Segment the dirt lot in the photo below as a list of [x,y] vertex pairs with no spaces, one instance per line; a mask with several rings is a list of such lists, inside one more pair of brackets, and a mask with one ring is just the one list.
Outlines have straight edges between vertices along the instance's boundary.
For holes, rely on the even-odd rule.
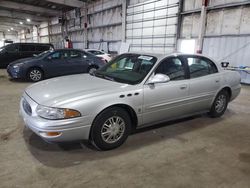
[[0,69],[0,183],[0,187],[33,187],[37,188],[42,187],[103,187],[169,187],[173,188],[202,187],[229,187],[250,188],[250,86],[243,86],[240,96],[230,104],[228,109],[222,118],[212,119],[204,115],[164,124],[142,130],[130,136],[125,144],[121,147],[112,151],[102,152],[94,150],[84,143],[69,143],[61,146],[46,143],[26,129],[18,114],[20,97],[23,91],[30,83],[9,80],[5,71]]

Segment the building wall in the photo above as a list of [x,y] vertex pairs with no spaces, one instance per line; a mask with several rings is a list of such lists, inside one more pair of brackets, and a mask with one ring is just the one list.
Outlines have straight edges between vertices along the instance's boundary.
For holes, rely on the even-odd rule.
[[175,51],[176,47],[176,39],[178,18],[179,4],[179,0],[161,0],[139,1],[134,0],[129,3],[127,10],[126,25],[126,42],[130,44],[130,51],[143,51],[148,52],[167,53]]
[[89,48],[93,48],[102,49],[108,51],[119,51],[120,46],[122,38],[121,34],[122,32],[122,0],[103,0],[101,1],[97,1],[93,3],[88,4],[88,40]]
[[[249,39],[250,41],[250,1],[242,0],[211,0],[208,8],[205,33],[203,47],[203,54],[207,55],[213,58],[218,61],[228,61],[233,66],[245,65],[250,66],[250,62],[248,60],[250,57],[249,48],[250,44]],[[193,39],[197,40],[199,32],[200,13],[201,1],[197,0],[185,0],[183,6],[183,11],[184,13],[182,17],[180,33],[180,41]]]
[[[95,48],[110,51],[119,51],[124,31],[125,33],[125,42],[130,43],[130,51],[139,51],[163,53],[167,53],[175,51],[177,47],[177,37],[179,37],[178,45],[183,40],[197,40],[199,32],[200,12],[202,0],[183,0],[183,6],[181,20],[179,25],[179,9],[181,0],[128,0],[127,4],[125,20],[125,28],[122,23],[124,17],[123,12],[123,4],[124,0],[97,0],[84,7],[67,12],[64,16],[65,21],[63,25],[57,17],[43,23],[37,28],[33,27],[30,32],[24,31],[20,32],[18,36],[21,42],[29,41],[40,42],[51,42],[57,48],[64,48],[64,37],[68,36],[73,43],[73,48],[85,49],[86,43],[88,48]],[[250,35],[250,1],[246,0],[210,0],[206,22],[205,36],[203,48],[203,53],[209,55],[218,60],[223,59],[226,54],[227,60],[236,65],[235,61],[228,56],[226,52],[233,52],[238,50],[238,53],[247,54],[248,38]],[[224,53],[216,53],[221,50],[218,48],[222,48],[229,49]],[[227,44],[231,45],[230,41],[233,41],[233,45],[228,47]],[[249,64],[249,62],[243,62],[243,64]]]
[[0,31],[0,47],[4,46],[4,41],[5,39],[10,40],[12,40],[14,42],[18,42],[18,36],[16,32],[6,32]]
[[250,61],[249,63],[250,55],[250,36],[223,36],[221,37],[209,37],[204,39],[204,45],[203,50],[204,54],[205,54],[211,57],[219,62],[229,62],[231,66],[237,66],[235,67],[244,66],[250,66]]
[[[207,16],[207,22],[205,36],[209,36],[230,35],[239,35],[250,34],[250,6],[241,6],[237,7],[233,7],[224,9],[209,10]],[[194,14],[190,14],[183,16],[181,27],[181,38],[196,38],[198,35],[199,29],[199,25],[200,13],[192,13]]]
[[[92,48],[101,49],[107,51],[111,51],[118,52],[120,49],[123,33],[126,35],[125,42],[130,43],[132,51],[138,50],[162,53],[166,53],[174,51],[176,49],[177,27],[178,18],[179,0],[131,0],[127,2],[126,28],[122,27],[123,15],[122,3],[126,0],[98,0],[87,4],[87,19],[85,18],[86,8],[84,7],[70,11],[65,14],[65,24],[59,23],[58,18],[52,18],[49,23],[45,22],[38,27],[38,35],[35,27],[32,31],[33,36],[28,36],[27,31],[19,35],[22,42],[30,40],[41,42],[51,42],[56,48],[60,48],[64,47],[64,37],[67,35],[73,43],[73,47],[83,49],[85,46],[87,39],[88,48]],[[87,22],[87,30],[84,29],[86,20]]]
[[[202,5],[202,0],[183,0],[183,11],[188,11],[198,9],[200,9]],[[231,4],[241,3],[243,2],[247,2],[247,0],[209,0],[209,5],[210,7],[223,6]]]

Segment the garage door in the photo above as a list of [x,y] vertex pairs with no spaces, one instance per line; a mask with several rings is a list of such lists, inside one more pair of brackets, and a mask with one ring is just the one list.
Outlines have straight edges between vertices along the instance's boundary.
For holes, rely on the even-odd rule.
[[150,0],[145,2],[132,5],[128,5],[126,21],[126,40],[130,45],[130,51],[141,51],[150,52],[167,53],[175,51],[176,47],[176,41],[177,27],[178,17],[177,17],[179,6],[179,0]]

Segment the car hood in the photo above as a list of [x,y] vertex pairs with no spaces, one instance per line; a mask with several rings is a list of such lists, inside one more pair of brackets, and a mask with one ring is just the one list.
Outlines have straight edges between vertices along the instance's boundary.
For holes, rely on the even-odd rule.
[[130,85],[125,84],[111,81],[92,76],[88,74],[79,74],[75,75],[59,77],[39,82],[28,87],[25,91],[27,95],[28,95],[35,101],[39,104],[46,106],[59,107],[76,100],[84,99],[109,93],[113,93],[115,90],[123,88],[130,86]]
[[11,63],[10,62],[10,66],[13,66],[17,64],[24,63],[22,64],[27,63],[28,63],[32,61],[33,61],[33,57],[31,57],[27,58],[19,59]]

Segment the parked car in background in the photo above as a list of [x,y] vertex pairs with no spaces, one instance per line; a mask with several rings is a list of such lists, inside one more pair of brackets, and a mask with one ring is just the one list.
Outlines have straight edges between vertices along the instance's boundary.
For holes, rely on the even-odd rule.
[[48,78],[58,76],[73,74],[83,73],[87,73],[87,72],[91,73],[97,69],[105,64],[101,59],[90,53],[81,50],[71,49],[61,49],[59,50],[52,50],[44,52],[35,57],[18,60],[13,62],[8,65],[7,70],[9,76],[13,78],[26,79],[35,82]]
[[95,55],[104,59],[107,63],[112,59],[111,55],[103,51],[94,49],[86,49],[86,51]]
[[48,141],[68,141],[85,139],[91,141],[98,149],[107,150],[115,148],[121,145],[127,138],[132,128],[139,128],[170,120],[181,118],[197,114],[209,112],[211,117],[218,117],[222,116],[227,108],[228,102],[233,100],[239,95],[241,87],[240,82],[240,76],[237,72],[224,70],[213,61],[207,57],[199,55],[171,54],[167,56],[148,54],[128,53],[120,55],[91,75],[87,74],[68,76],[43,81],[37,84],[32,85],[26,89],[22,97],[20,105],[20,111],[26,124],[31,130],[44,139]]
[[53,46],[52,44],[42,43],[12,43],[14,44],[9,44],[0,48],[0,68],[5,68],[9,65],[8,64],[16,60],[24,58],[31,57],[35,54],[39,54],[45,51],[47,51],[55,48]]

